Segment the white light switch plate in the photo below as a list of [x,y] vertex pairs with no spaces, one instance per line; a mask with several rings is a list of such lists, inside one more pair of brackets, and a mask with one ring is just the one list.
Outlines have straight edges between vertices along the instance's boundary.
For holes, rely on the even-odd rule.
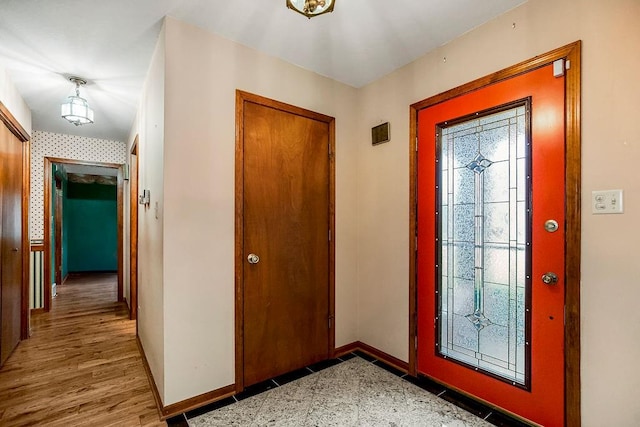
[[597,191],[592,191],[592,214],[619,214],[623,213],[623,190],[599,190]]

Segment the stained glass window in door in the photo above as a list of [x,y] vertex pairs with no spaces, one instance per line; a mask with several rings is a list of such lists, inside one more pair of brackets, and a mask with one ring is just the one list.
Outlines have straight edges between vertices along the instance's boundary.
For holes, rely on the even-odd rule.
[[440,355],[520,386],[527,386],[528,339],[526,323],[528,302],[527,291],[530,262],[529,222],[530,172],[530,144],[528,140],[529,107],[527,100],[483,114],[439,125],[437,162],[438,174],[438,259],[437,263],[438,295],[438,331],[437,350]]

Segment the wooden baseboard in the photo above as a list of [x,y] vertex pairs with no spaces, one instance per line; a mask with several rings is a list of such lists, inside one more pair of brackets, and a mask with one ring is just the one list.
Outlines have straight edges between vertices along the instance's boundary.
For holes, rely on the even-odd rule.
[[335,349],[335,357],[339,357],[342,355],[356,351],[361,351],[394,367],[404,372],[408,373],[408,363],[401,360],[378,349],[360,341],[357,341]]
[[170,405],[164,406],[148,362],[142,345],[138,336],[136,336],[136,340],[141,356],[142,361],[150,384],[158,412],[161,420],[165,420],[183,413],[206,405],[222,399],[226,398],[235,394],[235,383],[188,399]]
[[408,363],[401,360],[380,350],[365,343],[358,342],[358,346],[361,351],[386,363],[406,373],[408,373],[409,368]]
[[43,313],[45,312],[45,309],[43,308],[34,308],[30,309],[30,314],[31,316]]
[[334,350],[334,357],[338,358],[339,357],[355,351],[359,349],[359,345],[358,347],[359,342],[354,342],[349,344],[339,347]]
[[[162,402],[141,343],[138,336],[136,336],[136,341],[141,354],[142,361],[153,393],[160,419],[164,420],[204,406],[222,399],[232,396],[236,394],[235,383],[194,397],[170,405],[164,406]],[[335,358],[340,357],[353,352],[360,351],[393,367],[403,372],[408,372],[408,363],[363,342],[357,341],[334,349],[333,354]],[[514,418],[521,421],[526,424],[530,424],[531,422],[479,398],[440,381],[438,379],[425,376],[431,380],[440,384],[449,389],[457,392],[469,398]]]
[[178,402],[162,408],[162,420],[199,408],[206,405],[231,396],[235,394],[235,383],[227,386]]
[[162,417],[162,413],[163,406],[161,398],[147,359],[142,345],[138,335],[136,335],[136,342],[141,355],[142,362],[147,376],[156,405],[159,414],[161,419],[164,420]]
[[[143,348],[138,336],[136,336],[136,340],[141,356],[144,367],[149,381],[160,418],[162,420],[173,417],[234,395],[236,394],[235,383],[197,396],[170,405],[164,406],[154,379]],[[339,357],[356,351],[360,351],[373,357],[404,372],[408,372],[408,363],[386,353],[360,341],[358,341],[339,347],[334,350],[334,357]]]

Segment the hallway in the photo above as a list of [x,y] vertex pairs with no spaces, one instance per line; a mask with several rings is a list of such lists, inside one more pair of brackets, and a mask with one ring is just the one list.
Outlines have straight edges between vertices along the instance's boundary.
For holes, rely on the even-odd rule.
[[166,424],[160,420],[136,342],[136,323],[128,319],[126,304],[117,302],[117,278],[115,274],[93,274],[69,278],[63,286],[59,286],[50,312],[32,316],[31,323],[32,331],[31,338],[22,342],[0,371],[0,426],[46,425],[51,426],[110,426],[160,426]]

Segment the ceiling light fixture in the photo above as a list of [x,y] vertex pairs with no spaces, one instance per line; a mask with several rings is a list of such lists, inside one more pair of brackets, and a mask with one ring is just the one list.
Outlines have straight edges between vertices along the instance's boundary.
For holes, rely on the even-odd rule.
[[335,0],[287,0],[287,7],[309,18],[333,11],[335,3]]
[[61,105],[61,116],[68,121],[76,126],[93,123],[94,121],[94,113],[84,98],[80,97],[79,91],[80,85],[86,84],[86,80],[74,76],[68,78],[71,82],[75,83],[76,87],[75,91],[76,95],[69,96],[66,102]]

